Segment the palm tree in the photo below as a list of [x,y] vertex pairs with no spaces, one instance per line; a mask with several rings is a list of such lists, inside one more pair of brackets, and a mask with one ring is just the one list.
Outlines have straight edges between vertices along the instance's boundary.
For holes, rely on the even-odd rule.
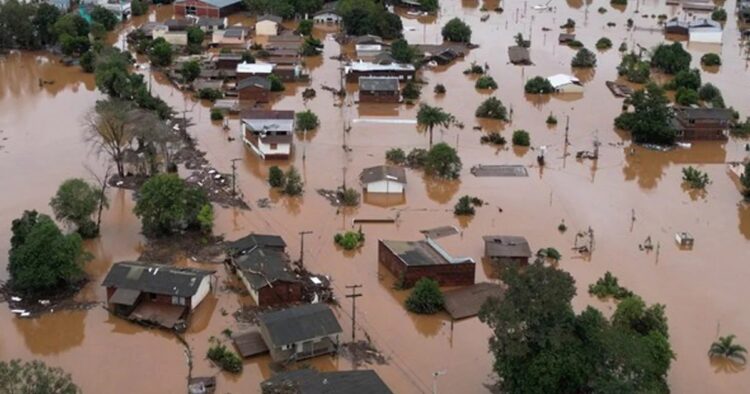
[[433,143],[433,130],[435,126],[448,127],[455,122],[455,117],[451,114],[438,107],[433,107],[425,104],[421,104],[417,116],[417,120],[419,127],[429,130],[429,146],[432,147]]
[[735,335],[729,335],[724,337],[720,337],[718,341],[713,342],[708,352],[708,356],[723,358],[739,364],[746,364],[746,355],[747,351],[745,347],[734,343]]

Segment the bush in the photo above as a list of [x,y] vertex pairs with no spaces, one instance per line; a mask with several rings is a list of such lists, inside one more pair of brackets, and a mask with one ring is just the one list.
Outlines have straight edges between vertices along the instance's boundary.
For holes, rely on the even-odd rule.
[[486,135],[481,136],[480,138],[480,142],[482,143],[486,143],[498,145],[504,145],[506,144],[506,140],[500,133],[496,132],[491,132]]
[[571,67],[587,68],[591,68],[596,66],[596,55],[591,51],[585,48],[581,48],[576,54],[573,58],[571,62]]
[[295,117],[296,117],[296,124],[295,126],[297,130],[312,130],[318,127],[320,123],[318,118],[316,114],[309,110],[307,110],[302,112],[298,112]]
[[507,120],[507,111],[500,100],[495,97],[490,97],[482,102],[475,112],[475,116],[481,118],[488,118],[500,120]]
[[196,218],[199,226],[201,230],[205,233],[210,233],[212,230],[214,218],[214,213],[213,206],[209,203],[205,203],[201,208]]
[[283,190],[284,194],[292,196],[302,195],[303,191],[303,184],[300,176],[298,172],[294,166],[291,166],[288,170],[285,175],[286,181]]
[[270,83],[270,91],[273,92],[280,92],[285,90],[285,87],[283,83],[279,78],[279,77],[274,74],[269,74],[268,79]]
[[558,261],[563,257],[558,250],[552,247],[548,247],[544,248],[538,250],[536,254],[538,260],[543,260],[547,259],[551,260]]
[[707,66],[720,66],[722,63],[721,59],[719,55],[715,53],[707,53],[702,56],[700,60],[702,65]]
[[145,15],[148,11],[149,4],[147,1],[143,0],[133,0],[131,3],[131,11],[133,16],[138,16]]
[[618,48],[618,51],[621,52],[626,52],[628,48],[626,43],[624,42],[622,42]]
[[472,197],[467,195],[463,195],[454,206],[454,215],[475,215],[475,207],[482,206],[484,202],[480,199],[476,197]]
[[599,7],[597,11],[601,14],[603,14],[607,12],[607,9],[603,7]]
[[421,86],[412,80],[407,82],[402,90],[402,95],[405,99],[410,100],[415,100],[419,98],[421,94]]
[[627,0],[610,0],[610,4],[615,5],[627,5]]
[[163,67],[168,66],[172,63],[173,51],[172,45],[166,41],[161,37],[159,37],[151,42],[148,51],[148,56],[150,61],[154,66],[159,67]]
[[444,85],[442,84],[437,84],[434,88],[434,93],[437,94],[444,94],[446,93],[446,89]]
[[224,115],[221,109],[213,108],[210,113],[210,119],[213,121],[219,121],[224,119]]
[[556,125],[558,122],[557,118],[552,114],[548,115],[548,116],[546,120],[546,124],[551,125]]
[[242,359],[235,353],[231,351],[225,346],[221,344],[216,343],[210,347],[207,353],[207,357],[218,365],[223,370],[235,374],[242,372],[243,366]]
[[297,30],[298,33],[306,36],[311,34],[314,26],[313,20],[306,19],[301,21],[300,20]]
[[134,212],[141,220],[144,233],[148,235],[165,235],[191,227],[198,227],[202,224],[196,219],[200,211],[209,202],[205,191],[188,184],[175,174],[158,174],[147,180],[139,190]]
[[708,174],[697,169],[691,166],[682,169],[682,180],[688,184],[690,188],[697,189],[704,189],[710,182]]
[[444,40],[448,41],[469,43],[471,39],[472,32],[470,27],[465,23],[458,18],[453,18],[443,27],[441,32]]
[[711,83],[705,83],[698,91],[699,99],[707,103],[711,103],[715,107],[720,108],[724,108],[724,103],[722,94],[720,90]]
[[613,45],[612,41],[608,38],[606,37],[602,37],[596,42],[595,47],[600,50],[603,50],[610,49]]
[[683,70],[688,70],[691,62],[691,56],[682,46],[678,41],[670,45],[664,44],[658,45],[653,51],[651,59],[651,66],[660,70],[668,74],[675,74]]
[[223,92],[217,89],[211,88],[201,88],[197,93],[197,97],[200,99],[205,99],[213,102],[223,97]]
[[182,76],[183,80],[187,83],[191,83],[200,76],[201,71],[201,67],[198,61],[193,60],[182,63],[179,71]]
[[691,70],[682,70],[676,73],[671,81],[665,85],[665,88],[672,90],[677,90],[681,88],[696,90],[700,88],[701,84],[701,80],[700,71],[697,69],[693,69]]
[[493,78],[489,76],[484,75],[480,77],[479,77],[476,82],[475,84],[475,88],[480,89],[497,89],[498,85],[497,84]]
[[79,58],[79,63],[83,71],[87,73],[93,73],[95,70],[95,64],[96,56],[92,50],[88,50]]
[[337,192],[337,196],[341,202],[342,205],[347,206],[358,206],[360,198],[360,193],[356,189],[352,188],[347,188],[345,189],[339,189]]
[[196,45],[202,45],[205,38],[205,34],[203,30],[198,27],[192,26],[187,28],[187,33],[188,43]]
[[407,41],[403,39],[399,39],[394,41],[391,45],[391,55],[396,62],[403,63],[413,63],[417,55],[417,49],[414,47],[409,45]]
[[462,162],[455,149],[444,143],[437,143],[427,153],[425,163],[425,170],[429,173],[435,176],[446,179],[456,179],[460,176],[460,172],[462,168]]
[[611,272],[607,271],[603,277],[598,279],[595,284],[591,284],[589,287],[589,294],[594,295],[601,299],[609,297],[619,300],[633,296],[632,292],[626,288],[619,285],[618,280]]
[[513,132],[512,141],[513,145],[522,146],[526,147],[530,146],[530,137],[529,133],[524,130],[517,130]]
[[621,63],[617,67],[618,74],[622,76],[624,75],[629,82],[638,83],[644,83],[648,81],[650,77],[650,65],[648,62],[642,61],[640,57],[634,53],[630,53],[623,56]]
[[283,187],[286,183],[286,178],[284,172],[277,166],[273,166],[269,168],[269,174],[268,181],[271,187],[274,187],[278,188]]
[[386,151],[385,156],[386,160],[394,164],[399,165],[403,164],[406,160],[406,154],[402,149],[398,148],[393,148]]
[[524,89],[526,93],[535,94],[546,94],[551,93],[555,90],[549,80],[545,78],[540,76],[536,76],[528,80],[525,85]]
[[356,232],[352,231],[348,231],[342,234],[338,232],[334,237],[334,242],[341,247],[346,250],[353,250],[360,247],[364,242],[364,235],[360,230]]
[[473,74],[484,74],[484,68],[475,62],[473,60],[470,65],[471,66],[462,72],[466,75]]
[[414,288],[405,302],[406,308],[411,312],[419,314],[433,314],[439,312],[444,307],[444,299],[438,283],[435,280],[425,277],[417,281]]
[[577,40],[571,40],[567,42],[567,46],[574,49],[578,49],[583,47],[584,45],[581,41]]
[[685,106],[689,106],[698,104],[699,98],[697,91],[682,87],[677,90],[675,97],[675,103]]
[[108,205],[106,199],[98,188],[79,178],[73,178],[65,181],[60,185],[54,197],[51,199],[50,204],[57,220],[65,222],[74,225],[81,236],[85,238],[94,238],[98,233],[98,229],[96,223],[91,219],[98,210],[100,203],[104,206]]
[[307,36],[301,46],[300,52],[302,56],[315,56],[319,55],[322,51],[323,46],[320,40],[310,36]]
[[415,168],[421,168],[425,166],[427,162],[428,151],[424,149],[418,148],[413,148],[409,153],[406,158],[406,163],[408,167]]
[[711,14],[711,18],[713,21],[717,21],[722,22],[727,20],[727,12],[722,8],[715,8]]

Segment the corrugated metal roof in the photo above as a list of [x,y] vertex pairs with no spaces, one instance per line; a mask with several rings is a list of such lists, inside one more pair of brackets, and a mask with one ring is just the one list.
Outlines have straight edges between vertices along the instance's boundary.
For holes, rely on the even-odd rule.
[[342,329],[332,311],[326,304],[319,303],[299,306],[259,315],[260,324],[266,328],[272,342],[271,346],[275,347],[341,333]]
[[187,297],[194,295],[204,277],[215,273],[215,271],[173,267],[164,265],[127,262],[114,263],[102,284],[102,286],[136,290],[151,293]]
[[[363,169],[360,175],[360,181],[366,184],[379,181],[388,180],[401,183],[406,185],[406,177],[404,168],[402,167],[386,165],[377,166]],[[360,78],[360,84],[362,79]]]
[[483,239],[485,243],[485,252],[487,257],[531,257],[532,253],[528,242],[524,237],[518,236],[494,235],[492,236],[484,236]]
[[290,387],[294,387],[296,391],[288,391],[303,394],[392,394],[392,392],[375,371],[369,370],[322,372],[309,369],[302,369],[294,371],[283,372],[276,374],[271,378],[261,383],[261,387],[265,390],[284,392]]

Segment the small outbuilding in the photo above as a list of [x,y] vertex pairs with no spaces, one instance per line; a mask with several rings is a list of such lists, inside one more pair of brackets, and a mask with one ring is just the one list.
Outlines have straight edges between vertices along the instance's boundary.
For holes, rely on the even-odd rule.
[[302,369],[291,371],[281,372],[262,382],[260,386],[263,393],[287,393],[292,388],[293,392],[301,394],[392,394],[392,392],[374,370],[335,371],[327,372],[321,372],[311,369]]
[[336,9],[338,4],[337,0],[332,2],[325,3],[321,9],[313,15],[313,19],[314,23],[319,24],[337,24],[341,23],[342,18]]
[[572,41],[576,40],[576,35],[571,33],[560,33],[558,39],[559,43],[562,44],[567,44]]
[[532,63],[530,57],[530,53],[529,49],[521,46],[510,46],[508,49],[508,54],[510,62],[515,65],[531,65]]
[[259,17],[258,18],[255,25],[255,31],[256,35],[275,36],[279,33],[279,26],[283,20],[280,16],[268,14],[266,14]]
[[276,362],[284,362],[297,361],[323,355],[337,352],[339,346],[342,329],[329,306],[323,303],[303,305],[272,312],[263,313],[258,316],[260,333],[270,352],[272,360]]
[[564,74],[557,74],[546,78],[551,83],[556,93],[583,93],[583,86],[578,78],[570,75]]
[[383,46],[379,44],[356,44],[355,47],[356,56],[359,58],[371,58],[377,56],[383,52]]
[[388,165],[382,165],[373,167],[365,168],[360,175],[360,180],[366,193],[377,193],[400,194],[404,193],[406,184],[406,175],[403,167]]
[[267,77],[257,76],[253,76],[240,80],[237,84],[237,90],[240,101],[247,100],[252,100],[258,103],[267,103],[269,100],[271,83]]
[[401,98],[399,86],[399,81],[397,77],[359,77],[359,102],[365,102],[388,103],[396,103],[400,102]]
[[689,42],[702,43],[721,44],[722,42],[723,31],[721,25],[717,22],[707,19],[698,19],[698,20],[691,22],[689,26]]
[[425,240],[415,241],[400,241],[378,240],[378,257],[379,263],[386,267],[405,288],[411,287],[421,278],[427,277],[436,281],[442,286],[464,286],[474,284],[475,268],[475,261],[470,258],[453,258],[432,239],[426,238]]
[[243,9],[243,0],[176,0],[174,3],[174,14],[183,16],[192,15],[202,17],[223,18]]
[[483,237],[485,248],[485,257],[497,262],[506,263],[528,264],[530,258],[532,254],[528,241],[524,237],[518,236],[496,235]]

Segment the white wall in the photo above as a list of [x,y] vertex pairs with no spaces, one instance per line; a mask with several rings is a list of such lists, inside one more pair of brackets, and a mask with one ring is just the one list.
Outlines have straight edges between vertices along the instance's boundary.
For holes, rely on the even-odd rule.
[[291,152],[291,144],[277,144],[276,149],[272,149],[270,144],[264,144],[261,140],[259,143],[259,149],[263,155],[263,156],[268,155],[284,155],[288,156]]
[[210,282],[212,277],[211,275],[207,275],[203,277],[203,278],[197,290],[195,295],[191,298],[191,309],[195,309],[202,301],[207,295],[210,291],[211,287],[211,283]]
[[366,185],[366,189],[368,193],[390,193],[399,194],[403,193],[404,189],[404,185],[398,182],[383,180],[384,181],[373,182]]
[[256,26],[256,35],[262,35],[273,36],[277,35],[277,29],[278,25],[275,22],[266,20],[266,21],[257,22],[255,26]]
[[697,31],[699,32],[690,32],[689,37],[689,41],[699,43],[697,42],[704,43],[722,43],[722,32],[703,32]]
[[582,85],[580,85],[571,83],[559,87],[557,92],[564,93],[582,93],[584,90]]

